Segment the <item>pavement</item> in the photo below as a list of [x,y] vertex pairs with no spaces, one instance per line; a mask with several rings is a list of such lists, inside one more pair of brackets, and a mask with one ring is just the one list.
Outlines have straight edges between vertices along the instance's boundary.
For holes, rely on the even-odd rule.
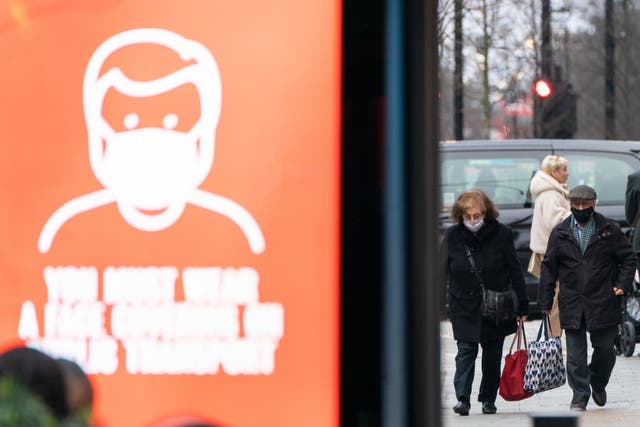
[[[522,427],[570,427],[574,426],[587,427],[640,426],[640,359],[638,355],[639,345],[632,357],[618,356],[607,390],[608,400],[605,407],[598,407],[591,399],[585,412],[575,412],[569,410],[572,394],[570,387],[566,384],[556,389],[540,393],[522,401],[514,402],[504,401],[499,395],[496,402],[498,413],[493,415],[485,415],[481,413],[481,404],[476,401],[481,377],[480,364],[481,348],[479,352],[476,367],[471,399],[471,410],[469,416],[459,416],[450,409],[457,403],[453,386],[453,378],[455,367],[456,344],[453,338],[450,322],[444,320],[441,324],[442,414],[442,427],[474,427],[497,426]],[[539,319],[525,322],[527,340],[535,340],[540,323]],[[508,353],[513,334],[505,339],[504,356]],[[566,345],[563,338],[563,348],[566,359]]]

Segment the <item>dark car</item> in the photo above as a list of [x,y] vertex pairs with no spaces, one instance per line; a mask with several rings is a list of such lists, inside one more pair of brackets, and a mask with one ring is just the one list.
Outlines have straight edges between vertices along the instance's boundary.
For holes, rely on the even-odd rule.
[[549,154],[560,155],[569,161],[569,188],[583,183],[596,189],[598,197],[597,210],[606,216],[615,219],[625,230],[629,227],[624,214],[624,204],[627,175],[640,169],[640,141],[582,140],[531,140],[497,140],[449,141],[441,143],[441,189],[442,203],[441,228],[449,225],[449,209],[462,191],[473,188],[480,188],[494,201],[500,212],[500,220],[513,230],[516,248],[525,276],[532,314],[539,312],[536,305],[537,279],[526,272],[531,253],[529,246],[530,230],[534,204],[529,189],[529,181],[539,169],[542,160]]

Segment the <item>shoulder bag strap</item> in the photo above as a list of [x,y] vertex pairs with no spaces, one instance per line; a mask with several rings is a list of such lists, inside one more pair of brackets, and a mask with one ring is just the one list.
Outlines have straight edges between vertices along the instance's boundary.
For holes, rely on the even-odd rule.
[[469,247],[465,244],[465,250],[473,271],[475,273],[476,277],[478,280],[481,288],[484,293],[485,289],[483,281],[481,277],[478,272],[475,262],[471,254]]

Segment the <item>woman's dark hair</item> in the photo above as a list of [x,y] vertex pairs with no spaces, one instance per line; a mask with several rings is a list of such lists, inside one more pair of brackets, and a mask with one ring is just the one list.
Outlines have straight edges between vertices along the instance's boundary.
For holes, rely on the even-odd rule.
[[53,358],[37,350],[26,347],[17,347],[6,351],[0,355],[0,377],[11,377],[25,386],[33,393],[41,398],[48,406],[55,417],[61,420],[69,415],[66,398],[64,378],[58,365]]
[[499,212],[491,200],[482,190],[476,189],[472,189],[461,193],[452,207],[451,212],[451,219],[453,223],[460,223],[465,212],[470,206],[478,205],[484,213],[485,221],[494,220],[498,218]]

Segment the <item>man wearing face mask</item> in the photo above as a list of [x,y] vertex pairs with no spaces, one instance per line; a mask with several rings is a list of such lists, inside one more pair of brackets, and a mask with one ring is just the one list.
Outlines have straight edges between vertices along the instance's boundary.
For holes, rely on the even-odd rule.
[[[616,222],[594,211],[596,204],[596,193],[590,186],[580,185],[568,192],[572,214],[552,230],[542,265],[537,300],[544,313],[548,315],[552,307],[555,284],[558,278],[562,284],[559,293],[560,326],[566,331],[567,363],[568,382],[573,392],[570,410],[585,411],[590,395],[597,406],[605,406],[607,399],[606,389],[616,358],[614,344],[618,325],[621,321],[621,303],[619,297],[630,291],[635,270],[636,257],[629,242]],[[589,332],[593,352],[591,362],[587,365],[587,332]]]

